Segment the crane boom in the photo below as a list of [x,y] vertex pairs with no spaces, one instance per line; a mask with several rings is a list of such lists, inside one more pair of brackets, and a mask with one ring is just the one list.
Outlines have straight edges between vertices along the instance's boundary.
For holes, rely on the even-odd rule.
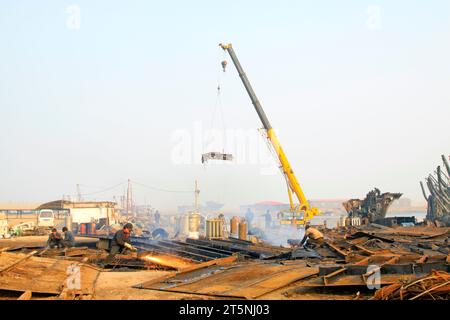
[[[220,44],[219,46],[229,54],[236,68],[246,90],[259,117],[266,132],[267,137],[280,162],[281,168],[288,184],[288,191],[291,211],[304,211],[304,216],[303,221],[300,221],[301,224],[310,219],[320,211],[316,208],[311,208],[298,181],[279,141],[262,107],[245,73],[235,53],[231,44]],[[294,193],[299,202],[299,206],[295,206],[292,199],[292,193]]]

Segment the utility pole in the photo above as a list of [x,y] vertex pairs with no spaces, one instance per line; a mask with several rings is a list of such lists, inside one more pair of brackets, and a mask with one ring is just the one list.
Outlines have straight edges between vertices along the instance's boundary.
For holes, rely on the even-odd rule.
[[195,182],[195,210],[198,214],[199,210],[199,196],[200,190],[198,188],[198,183],[196,179]]
[[123,211],[126,207],[125,199],[125,195],[121,195],[120,198],[121,204],[121,208]]
[[132,186],[131,181],[132,180],[128,179],[128,183],[126,199],[126,209],[127,215],[129,215],[133,213],[133,205],[132,190]]
[[79,184],[76,185],[77,193],[77,201],[80,202],[82,201],[82,197],[81,193],[80,186]]

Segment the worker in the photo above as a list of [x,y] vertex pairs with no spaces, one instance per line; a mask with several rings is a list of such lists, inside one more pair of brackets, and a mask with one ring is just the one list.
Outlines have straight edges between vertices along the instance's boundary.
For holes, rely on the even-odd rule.
[[308,224],[305,227],[305,233],[303,238],[300,243],[301,246],[305,247],[307,243],[309,243],[313,245],[313,247],[320,247],[321,245],[324,241],[324,237],[322,233],[317,229],[312,227]]
[[62,242],[63,247],[69,248],[74,247],[75,243],[73,233],[70,231],[69,231],[67,227],[63,227],[62,231],[64,235]]
[[157,225],[161,224],[160,223],[160,214],[158,210],[157,209],[154,215],[155,223]]
[[128,251],[137,251],[137,249],[131,245],[130,241],[130,237],[133,226],[131,223],[126,223],[123,228],[123,229],[116,232],[113,238],[110,254],[113,255],[119,253],[123,254],[127,252]]
[[59,232],[58,233],[56,228],[53,228],[50,233],[47,241],[47,247],[50,248],[60,248],[63,246],[62,241],[62,237],[60,233]]
[[264,216],[265,218],[265,228],[268,229],[271,227],[272,219],[271,215],[269,210],[267,210]]

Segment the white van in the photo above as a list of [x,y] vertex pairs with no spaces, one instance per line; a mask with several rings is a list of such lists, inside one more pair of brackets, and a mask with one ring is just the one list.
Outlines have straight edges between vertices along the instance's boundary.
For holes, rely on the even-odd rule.
[[47,209],[43,209],[39,211],[38,220],[38,227],[50,227],[48,228],[54,227],[55,224],[54,223],[55,221],[54,214],[53,210]]

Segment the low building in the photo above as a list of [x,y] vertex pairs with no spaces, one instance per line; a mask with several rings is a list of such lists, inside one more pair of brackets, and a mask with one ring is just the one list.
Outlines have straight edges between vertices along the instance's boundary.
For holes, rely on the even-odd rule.
[[16,214],[18,215],[22,213],[22,214],[33,213],[40,204],[41,203],[27,202],[0,202],[0,213],[9,214]]
[[40,205],[37,209],[38,210],[46,209],[62,211],[61,210],[67,211],[70,215],[73,223],[89,223],[93,222],[97,223],[103,220],[107,226],[119,222],[119,216],[115,202],[104,201],[98,202],[91,201],[85,202],[74,202],[63,200],[57,200]]

